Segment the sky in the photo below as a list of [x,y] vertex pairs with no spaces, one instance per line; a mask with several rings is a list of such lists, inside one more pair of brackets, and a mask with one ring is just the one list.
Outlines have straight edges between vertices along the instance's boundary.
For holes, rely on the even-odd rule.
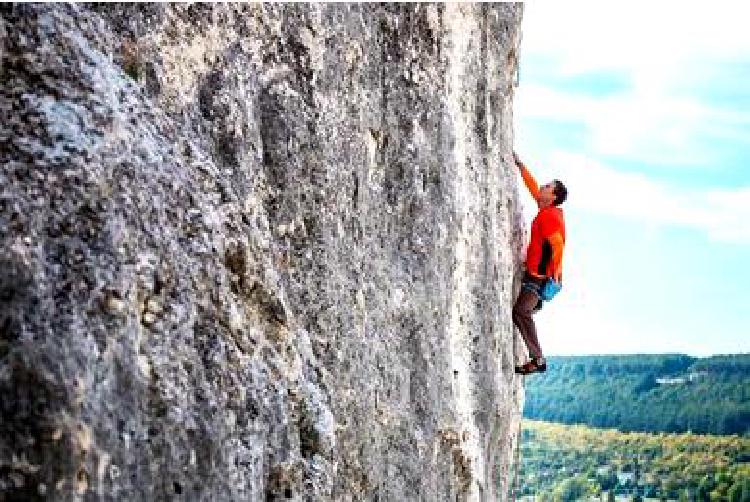
[[[515,149],[541,184],[556,177],[566,184],[570,195],[564,206],[567,235],[562,292],[536,315],[540,341],[546,354],[684,353],[695,356],[750,352],[750,152],[750,37],[747,33],[750,4],[739,2],[685,3],[637,2],[526,2],[522,26],[519,79],[514,105]],[[524,210],[529,223],[537,211],[532,199],[523,193]]]

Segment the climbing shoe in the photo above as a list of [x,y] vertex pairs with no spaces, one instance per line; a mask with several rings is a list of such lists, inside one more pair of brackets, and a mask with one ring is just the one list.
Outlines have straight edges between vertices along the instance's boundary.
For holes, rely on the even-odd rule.
[[517,374],[526,375],[531,373],[540,372],[546,372],[546,360],[542,358],[537,359],[533,357],[530,361],[520,366],[515,366],[515,373]]

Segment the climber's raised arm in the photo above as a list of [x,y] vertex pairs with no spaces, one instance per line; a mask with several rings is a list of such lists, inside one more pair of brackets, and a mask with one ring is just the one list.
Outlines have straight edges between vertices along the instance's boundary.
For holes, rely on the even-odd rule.
[[526,186],[532,196],[539,206],[541,207],[540,198],[540,191],[539,186],[537,182],[533,176],[528,170],[525,165],[520,159],[515,152],[513,152],[514,160],[517,166],[520,170],[521,175]]

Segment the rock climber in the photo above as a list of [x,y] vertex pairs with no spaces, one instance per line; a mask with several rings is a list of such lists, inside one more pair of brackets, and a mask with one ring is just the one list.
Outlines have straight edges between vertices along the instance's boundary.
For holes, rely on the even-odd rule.
[[563,249],[565,242],[565,228],[563,212],[559,206],[566,200],[567,190],[563,183],[558,180],[554,180],[540,187],[525,165],[514,151],[513,156],[525,184],[538,206],[539,210],[531,225],[530,237],[521,289],[512,311],[513,322],[518,328],[529,352],[530,360],[522,365],[515,367],[515,372],[522,375],[546,371],[546,362],[537,335],[533,314],[540,309],[544,299],[549,300],[561,286]]

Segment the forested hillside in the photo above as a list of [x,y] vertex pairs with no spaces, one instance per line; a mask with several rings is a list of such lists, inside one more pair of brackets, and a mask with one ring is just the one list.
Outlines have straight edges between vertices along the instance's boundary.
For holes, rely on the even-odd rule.
[[688,432],[718,434],[750,434],[750,354],[729,355],[698,358],[678,354],[674,355],[573,356],[548,357],[548,372],[527,378],[524,417],[571,424],[580,423],[598,427],[611,427],[626,431],[671,432]]
[[516,500],[542,502],[585,500],[659,500],[709,502],[750,502],[750,438],[691,434],[672,434],[624,433],[609,429],[596,429],[583,426],[572,426],[533,421],[524,421],[519,466],[520,472],[515,484]]

